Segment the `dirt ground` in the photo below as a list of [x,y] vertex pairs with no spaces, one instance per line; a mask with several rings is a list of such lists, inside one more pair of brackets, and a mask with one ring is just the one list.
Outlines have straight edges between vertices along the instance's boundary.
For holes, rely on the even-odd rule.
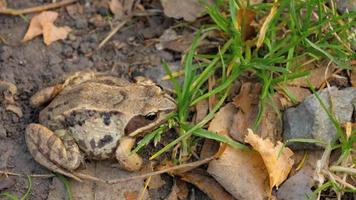
[[[49,172],[34,161],[27,150],[24,138],[24,130],[27,124],[37,121],[39,109],[29,107],[29,98],[35,91],[48,85],[59,77],[63,76],[72,72],[82,70],[109,71],[114,75],[127,78],[140,74],[146,70],[152,78],[158,78],[162,70],[158,69],[162,58],[169,62],[180,62],[180,57],[176,54],[168,51],[156,50],[155,46],[146,42],[160,36],[166,28],[173,25],[175,21],[166,17],[161,14],[153,16],[136,18],[132,20],[101,49],[93,54],[88,56],[106,36],[111,30],[107,20],[99,22],[95,21],[99,15],[105,20],[110,12],[107,8],[99,7],[90,1],[80,1],[84,8],[84,13],[79,16],[70,16],[65,8],[55,9],[60,14],[55,23],[61,26],[65,25],[72,28],[69,38],[63,41],[58,41],[48,46],[44,44],[42,38],[38,37],[24,44],[21,41],[28,27],[28,21],[34,14],[19,17],[0,15],[0,35],[6,43],[0,41],[0,79],[16,84],[18,90],[16,101],[24,113],[22,118],[0,106],[0,169],[23,174],[45,174]],[[42,200],[47,198],[52,182],[50,178],[34,178],[30,199]],[[8,2],[8,7],[15,8],[25,8],[52,2],[48,0],[12,0]],[[25,177],[12,177],[17,183],[6,191],[19,195],[26,193],[27,183]],[[171,182],[163,190],[156,193],[152,199],[162,199],[169,193]],[[159,1],[142,1],[142,5],[148,5],[152,8],[160,8]],[[208,199],[205,195],[199,199]]]

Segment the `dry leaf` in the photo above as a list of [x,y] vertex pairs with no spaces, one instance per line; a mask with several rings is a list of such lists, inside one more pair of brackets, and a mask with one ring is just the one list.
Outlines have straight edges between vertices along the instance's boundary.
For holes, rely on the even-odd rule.
[[[293,153],[288,147],[283,148],[283,145],[284,144],[278,141],[276,146],[269,139],[265,139],[265,140],[261,138],[255,134],[249,129],[248,134],[245,138],[245,141],[251,145],[261,156],[265,164],[268,171],[270,181],[270,192],[274,186],[278,186],[287,178],[290,171],[293,165],[294,161],[291,157],[292,157]],[[280,152],[282,148],[282,152]]]
[[14,113],[20,118],[24,117],[23,116],[23,113],[21,108],[19,106],[15,105],[7,105],[6,108],[7,111],[10,111]]
[[133,192],[127,191],[125,193],[124,191],[125,200],[137,200],[138,196],[138,192],[136,191]]
[[[237,199],[254,200],[262,200],[268,197],[269,186],[268,185],[268,176],[266,168],[260,155],[254,151],[243,151],[227,146],[224,152],[220,155],[219,159],[211,161],[208,168],[208,173],[212,175],[225,189]],[[214,132],[221,133],[228,132],[232,124],[232,119],[237,111],[236,107],[231,103],[230,103],[221,108],[209,125],[209,130]]]
[[121,1],[117,0],[111,0],[109,3],[109,7],[111,11],[116,17],[120,17],[124,16],[124,8]]
[[179,179],[178,178],[172,187],[170,194],[164,199],[167,200],[182,200],[187,199],[189,192],[188,187],[186,182]]
[[[240,92],[234,99],[234,105],[239,109],[237,113],[233,116],[233,124],[230,131],[230,136],[238,141],[243,142],[244,138],[247,133],[247,129],[253,127],[257,118],[259,109],[258,102],[259,104],[259,97],[261,90],[261,85],[258,83],[252,83],[248,82],[242,84]],[[279,103],[275,102],[277,99],[273,101],[266,101],[264,107],[265,109],[261,117],[259,125],[257,131],[262,138],[269,138],[273,141],[281,140],[282,127],[282,123],[278,113],[277,114],[276,108],[278,111]]]
[[201,169],[194,169],[194,170],[180,174],[177,174],[185,181],[195,185],[197,187],[202,191],[208,195],[212,200],[233,200],[234,198],[228,193],[212,178],[205,171]]
[[232,148],[227,146],[223,154],[216,160],[214,160],[209,163],[208,172],[211,175],[231,194],[237,199],[252,200],[263,200],[267,198],[269,190],[268,179],[268,174],[265,166],[261,157],[257,152],[251,151],[244,151]]
[[[296,86],[286,86],[284,87],[276,88],[278,93],[282,95],[286,100],[288,102],[287,105],[284,105],[284,109],[288,107],[290,107],[303,101],[306,97],[311,95],[311,92],[307,89],[302,87]],[[289,95],[294,98],[295,102],[293,103],[289,96]]]
[[208,101],[206,100],[201,100],[203,101],[199,101],[196,105],[196,107],[195,122],[197,123],[204,119],[204,118],[208,113],[209,108]]
[[334,70],[334,67],[330,66],[330,67],[325,66],[317,68],[314,67],[316,66],[311,66],[315,68],[311,69],[310,70],[310,66],[306,67],[304,69],[310,72],[310,75],[305,77],[298,78],[294,80],[288,82],[288,85],[298,86],[300,87],[304,87],[308,88],[309,87],[308,82],[309,81],[314,87],[319,88],[322,86],[325,81],[331,78]]
[[7,8],[7,4],[6,0],[0,0],[0,10],[5,9]]
[[43,34],[45,45],[49,45],[53,42],[60,39],[65,39],[71,30],[68,26],[62,27],[56,27],[53,22],[57,19],[58,15],[58,13],[51,11],[45,11],[33,17],[31,20],[28,30],[25,35],[23,39],[23,43],[30,40],[37,36]]
[[242,30],[242,36],[243,40],[247,40],[252,38],[255,34],[255,30],[253,26],[251,25],[253,21],[255,16],[255,12],[253,10],[244,8],[242,8],[237,10],[237,23],[235,26],[238,30]]
[[[163,7],[165,15],[178,19],[182,18],[187,21],[191,22],[195,20],[198,17],[202,15],[204,11],[204,7],[203,4],[199,3],[199,1],[193,0],[182,0],[178,1],[174,0],[161,0],[161,3]],[[207,1],[211,3],[211,0]]]
[[356,69],[352,70],[350,80],[351,78],[351,81],[352,87],[356,87]]

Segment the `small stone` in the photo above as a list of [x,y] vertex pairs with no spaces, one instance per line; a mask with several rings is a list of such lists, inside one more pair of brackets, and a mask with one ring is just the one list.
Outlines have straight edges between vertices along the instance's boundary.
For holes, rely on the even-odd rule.
[[[304,139],[315,139],[323,142],[328,143],[337,138],[336,128],[320,104],[316,97],[313,95],[306,98],[301,104],[294,108],[290,108],[284,112],[284,129],[283,138],[285,142],[291,139],[303,138]],[[353,101],[354,103],[356,100],[356,88],[347,88],[339,91],[336,87],[331,87],[330,89],[326,89],[320,92],[318,92],[319,96],[327,108],[332,110],[332,115],[336,117],[341,124],[352,121],[352,117],[354,109]],[[288,144],[293,150],[312,149],[316,149],[315,145],[307,143],[296,142]],[[332,106],[330,106],[330,98],[332,102]]]
[[347,12],[345,11],[351,12],[356,10],[356,1],[354,0],[337,0],[336,2],[336,6],[338,10],[342,13]]
[[88,27],[88,23],[86,19],[84,18],[79,18],[75,20],[75,27],[78,29],[84,29]]
[[110,15],[110,12],[108,8],[104,7],[100,7],[97,9],[97,13],[101,15],[102,16],[106,16]]
[[7,136],[6,131],[6,130],[2,124],[0,124],[0,139],[3,139]]

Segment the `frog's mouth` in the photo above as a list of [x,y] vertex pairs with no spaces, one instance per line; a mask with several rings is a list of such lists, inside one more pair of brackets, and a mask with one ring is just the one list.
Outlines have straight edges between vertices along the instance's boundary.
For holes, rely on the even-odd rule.
[[147,116],[139,115],[133,117],[128,123],[125,128],[125,135],[131,136],[131,137],[143,134],[149,132],[153,130],[160,125],[164,123],[167,119],[167,116],[174,110],[170,111],[169,111],[157,113],[157,116],[153,119],[148,119]]

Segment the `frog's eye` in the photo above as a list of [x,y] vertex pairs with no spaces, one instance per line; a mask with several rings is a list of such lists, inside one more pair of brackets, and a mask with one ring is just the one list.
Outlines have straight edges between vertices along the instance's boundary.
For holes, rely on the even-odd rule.
[[148,114],[144,116],[146,120],[152,121],[156,120],[157,116],[157,113],[153,112],[152,112],[148,113]]

